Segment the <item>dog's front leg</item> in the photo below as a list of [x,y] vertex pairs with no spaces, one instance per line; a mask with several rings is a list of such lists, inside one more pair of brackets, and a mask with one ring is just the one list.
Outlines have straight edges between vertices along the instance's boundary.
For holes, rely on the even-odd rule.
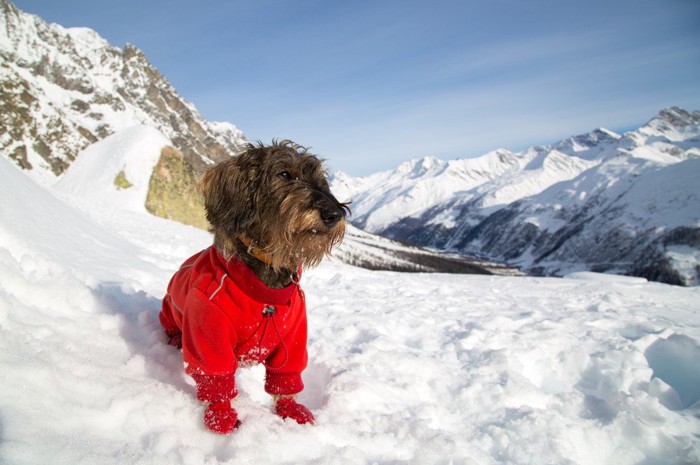
[[297,403],[293,395],[280,395],[276,396],[273,396],[275,406],[274,410],[277,415],[286,420],[286,419],[290,418],[301,424],[314,424],[314,417],[312,413],[308,408],[301,404]]

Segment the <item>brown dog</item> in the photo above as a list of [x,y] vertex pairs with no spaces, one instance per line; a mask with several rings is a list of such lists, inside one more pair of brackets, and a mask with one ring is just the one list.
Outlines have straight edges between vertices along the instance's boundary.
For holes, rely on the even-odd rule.
[[204,174],[200,184],[209,221],[214,234],[214,245],[187,260],[171,280],[163,304],[160,320],[172,344],[182,348],[185,369],[196,381],[198,399],[209,403],[205,413],[205,425],[217,433],[230,433],[240,422],[230,403],[237,393],[234,373],[239,365],[262,363],[266,366],[265,390],[274,396],[275,412],[283,418],[291,418],[300,423],[313,423],[314,418],[309,410],[295,401],[293,396],[303,389],[301,374],[307,363],[306,338],[307,333],[305,299],[298,283],[302,268],[317,265],[344,236],[346,215],[350,210],[331,195],[322,162],[303,147],[286,140],[268,145],[249,145],[244,153],[218,164]]

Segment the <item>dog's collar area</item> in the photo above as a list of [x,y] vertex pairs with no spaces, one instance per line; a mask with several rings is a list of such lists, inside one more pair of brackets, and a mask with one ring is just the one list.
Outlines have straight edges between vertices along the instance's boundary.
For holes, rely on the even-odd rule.
[[[247,248],[247,253],[266,265],[271,266],[273,262],[272,258],[256,245],[256,241],[251,239],[243,233],[238,233],[236,236],[239,241]],[[298,284],[299,282],[301,271],[301,267],[296,271],[289,270],[289,283]]]
[[256,242],[251,239],[243,233],[238,233],[236,236],[238,240],[242,242],[247,248],[247,252],[258,260],[268,265],[272,265],[272,258],[267,254],[263,250],[256,246]]

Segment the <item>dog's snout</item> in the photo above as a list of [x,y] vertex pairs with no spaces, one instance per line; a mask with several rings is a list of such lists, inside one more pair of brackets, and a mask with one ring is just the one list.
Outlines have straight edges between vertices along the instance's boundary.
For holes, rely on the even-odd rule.
[[314,206],[317,210],[321,220],[328,229],[332,229],[344,218],[349,211],[346,205],[338,202],[338,201],[330,192],[322,190],[318,190],[315,197]]
[[343,210],[335,206],[329,206],[321,209],[320,212],[321,218],[326,227],[333,228],[343,218],[345,214]]

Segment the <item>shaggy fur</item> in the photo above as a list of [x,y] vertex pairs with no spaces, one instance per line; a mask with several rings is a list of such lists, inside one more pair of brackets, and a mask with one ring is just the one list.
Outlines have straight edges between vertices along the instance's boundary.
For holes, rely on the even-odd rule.
[[205,173],[200,182],[200,187],[204,197],[207,216],[215,236],[214,244],[226,259],[237,256],[246,262],[269,288],[282,288],[294,280],[300,267],[314,267],[342,240],[345,230],[345,217],[349,212],[347,205],[340,202],[331,194],[322,161],[303,147],[287,140],[266,145],[248,145],[245,152],[216,165]]

